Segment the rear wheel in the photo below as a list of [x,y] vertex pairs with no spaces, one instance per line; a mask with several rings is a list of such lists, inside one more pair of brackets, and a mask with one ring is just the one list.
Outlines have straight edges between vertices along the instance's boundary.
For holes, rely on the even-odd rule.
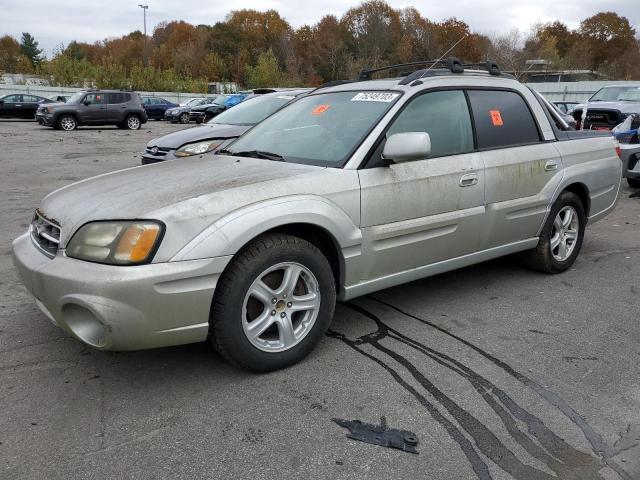
[[530,268],[547,273],[560,273],[565,271],[573,265],[579,253],[583,241],[586,224],[586,215],[582,202],[573,192],[564,191],[559,197],[554,204],[541,233],[539,242],[536,248],[525,253],[524,260]]
[[127,129],[131,130],[135,130],[140,129],[141,125],[140,119],[137,115],[131,114],[126,117],[124,124]]
[[233,365],[247,370],[263,372],[275,370],[295,364],[309,354],[320,340],[331,322],[335,306],[335,283],[331,268],[326,258],[317,247],[302,239],[293,236],[278,234],[269,234],[258,238],[236,256],[218,282],[213,301],[211,315],[211,342],[219,353]]
[[188,124],[190,120],[190,118],[189,113],[184,113],[179,116],[179,122],[182,124]]
[[62,115],[58,120],[57,124],[60,129],[67,131],[71,131],[77,129],[77,123],[76,118],[71,115]]
[[640,188],[640,178],[627,178],[627,181],[630,187],[635,188]]

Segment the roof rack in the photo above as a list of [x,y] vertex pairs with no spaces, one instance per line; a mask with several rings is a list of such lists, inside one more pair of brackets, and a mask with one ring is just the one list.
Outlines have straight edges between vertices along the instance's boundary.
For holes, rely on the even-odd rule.
[[400,84],[405,85],[412,83],[414,81],[429,75],[441,75],[443,69],[455,74],[459,74],[464,73],[465,69],[487,71],[490,75],[507,77],[508,75],[502,73],[501,69],[495,62],[489,61],[481,63],[462,63],[457,57],[450,57],[446,59],[421,61],[391,65],[379,68],[362,70],[358,77],[358,81],[364,81],[372,79],[372,74],[389,70],[398,70],[403,68],[419,66],[427,67],[412,72],[400,75],[404,77]]

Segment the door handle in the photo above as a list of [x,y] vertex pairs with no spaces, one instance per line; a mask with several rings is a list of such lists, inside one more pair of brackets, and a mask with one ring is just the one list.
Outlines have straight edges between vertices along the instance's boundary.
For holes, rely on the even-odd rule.
[[546,162],[544,167],[545,171],[553,171],[557,169],[558,169],[558,163],[554,160],[550,160]]
[[15,107],[20,107],[23,105],[19,104],[15,104]]
[[464,175],[460,178],[459,185],[461,187],[466,187],[476,185],[478,182],[478,177],[477,173],[470,173]]

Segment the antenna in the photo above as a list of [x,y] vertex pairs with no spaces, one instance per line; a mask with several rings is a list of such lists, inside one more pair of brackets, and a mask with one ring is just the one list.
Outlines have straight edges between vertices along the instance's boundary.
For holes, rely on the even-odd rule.
[[424,73],[428,72],[450,52],[459,44],[470,34],[466,33],[454,44],[431,65]]

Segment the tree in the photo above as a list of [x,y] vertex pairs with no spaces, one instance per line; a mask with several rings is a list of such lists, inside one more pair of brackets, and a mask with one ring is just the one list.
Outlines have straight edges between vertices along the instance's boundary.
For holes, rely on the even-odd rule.
[[247,67],[246,78],[247,86],[251,88],[281,86],[284,79],[284,74],[280,68],[277,59],[272,51],[270,50],[259,55],[257,65],[253,67]]
[[44,50],[39,48],[39,44],[31,34],[27,32],[23,32],[22,34],[20,46],[21,53],[27,57],[34,68],[38,66],[43,59],[42,54]]
[[580,41],[583,47],[589,49],[592,55],[591,68],[596,69],[606,63],[614,63],[627,51],[635,46],[635,31],[631,26],[627,18],[620,16],[613,12],[602,12],[586,19],[580,24],[579,33],[583,38]]
[[365,67],[375,67],[389,62],[396,63],[393,59],[395,49],[401,38],[401,26],[399,13],[382,0],[370,0],[354,8],[349,9],[344,15],[341,20],[348,34],[347,41],[353,54],[357,59],[359,64]]

